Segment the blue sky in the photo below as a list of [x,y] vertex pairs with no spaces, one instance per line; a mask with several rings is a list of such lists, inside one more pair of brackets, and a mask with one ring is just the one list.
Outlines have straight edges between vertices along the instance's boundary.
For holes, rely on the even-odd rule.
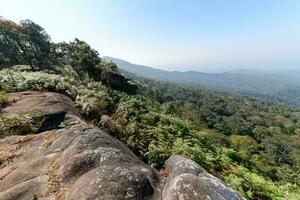
[[147,65],[164,69],[185,71],[189,70],[206,71],[223,71],[235,69],[300,69],[300,0],[294,0],[177,0],[87,0],[83,1],[75,0],[29,0],[25,1],[9,0],[0,0],[0,16],[16,21],[23,19],[30,19],[44,27],[51,36],[53,41],[70,41],[76,37],[86,41],[94,48],[98,50],[101,56],[110,56],[124,59],[134,63]]

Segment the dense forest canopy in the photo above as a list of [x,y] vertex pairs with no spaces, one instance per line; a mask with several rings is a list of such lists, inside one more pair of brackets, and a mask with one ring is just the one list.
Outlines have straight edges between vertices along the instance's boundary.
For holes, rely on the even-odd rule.
[[[38,91],[50,91],[66,94],[74,100],[78,109],[88,122],[93,123],[121,140],[144,161],[160,170],[163,169],[163,163],[171,154],[180,154],[192,159],[202,165],[210,172],[226,181],[248,199],[300,199],[300,157],[300,110],[268,101],[225,93],[212,91],[199,87],[165,82],[142,78],[132,75],[130,80],[121,74],[115,64],[101,59],[97,51],[93,49],[85,42],[77,39],[71,42],[53,43],[43,28],[28,19],[18,24],[2,18],[0,22],[0,65],[2,69],[0,73],[0,109],[7,105],[6,93],[31,90]],[[14,118],[0,117],[0,137],[15,134],[29,134],[37,131],[39,117],[27,118],[23,116],[14,116]]]

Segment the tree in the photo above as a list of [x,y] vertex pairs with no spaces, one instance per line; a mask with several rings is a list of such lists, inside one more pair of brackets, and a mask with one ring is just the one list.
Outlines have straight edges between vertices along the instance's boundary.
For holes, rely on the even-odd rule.
[[9,20],[3,19],[5,18],[0,18],[0,68],[10,67],[17,64],[28,64],[34,69],[44,69],[50,66],[49,58],[50,48],[50,38],[43,28],[33,22],[29,20],[25,20],[20,22],[20,24],[17,24]]
[[268,156],[267,157],[277,165],[286,164],[293,165],[294,163],[293,159],[292,158],[293,148],[291,144],[293,143],[289,138],[287,135],[279,134],[275,135],[274,135],[271,137],[266,138],[264,142],[265,148]]
[[22,62],[22,52],[18,45],[19,31],[19,26],[15,23],[11,21],[0,18],[0,68],[4,68],[18,64]]
[[87,43],[76,38],[73,42],[68,43],[64,42],[53,45],[52,53],[54,61],[55,60],[56,60],[56,64],[61,65],[69,65],[76,71],[79,76],[80,77],[85,76],[87,74],[96,80],[100,80],[101,76],[100,71],[100,67],[96,67],[101,63],[101,59],[98,52],[90,47]]
[[50,47],[50,37],[42,27],[35,23],[30,20],[24,20],[20,22],[21,32],[21,36],[19,43],[20,47],[23,51],[26,59],[33,68],[37,68],[41,69],[48,68],[50,65],[49,59]]

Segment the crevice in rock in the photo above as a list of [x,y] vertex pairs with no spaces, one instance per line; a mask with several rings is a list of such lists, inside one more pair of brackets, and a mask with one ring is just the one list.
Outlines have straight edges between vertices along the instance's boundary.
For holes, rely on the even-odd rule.
[[44,116],[44,120],[38,132],[42,132],[54,129],[57,129],[61,123],[65,120],[66,112],[60,112],[56,113],[47,115]]

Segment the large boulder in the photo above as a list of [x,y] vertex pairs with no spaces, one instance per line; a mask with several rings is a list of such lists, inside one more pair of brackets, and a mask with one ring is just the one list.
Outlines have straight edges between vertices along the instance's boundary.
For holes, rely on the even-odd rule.
[[[37,128],[36,132],[40,132],[57,128],[63,122],[67,119],[72,118],[76,122],[75,118],[80,118],[78,116],[72,100],[68,97],[64,95],[56,93],[48,92],[21,92],[19,93],[11,93],[7,95],[8,99],[9,105],[2,110],[2,118],[10,118],[16,116],[30,118],[33,124]],[[19,134],[22,134],[19,129]]]
[[[11,154],[5,164],[0,168],[0,200],[31,200],[34,194],[41,199],[66,199],[70,200],[85,199],[159,199],[159,192],[157,188],[159,182],[159,178],[157,172],[146,165],[142,162],[123,144],[104,132],[92,126],[85,124],[80,124],[67,128],[45,132],[32,136],[18,136],[18,140],[23,141],[18,143],[15,137],[3,139],[0,143],[0,152],[4,154]],[[5,145],[10,147],[6,150],[13,149],[17,149],[17,152],[5,152]]]
[[67,113],[71,114],[76,115],[76,109],[74,108],[73,101],[68,97],[64,95],[56,93],[48,92],[36,92],[31,91],[27,92],[23,92],[6,94],[8,95],[8,101],[12,104],[4,109],[4,113],[13,114],[25,113],[40,112],[44,115],[48,116],[49,115],[57,115],[61,113]]
[[243,198],[236,192],[222,181],[207,172],[199,165],[193,161],[178,155],[173,155],[166,161],[165,166],[166,169],[169,173],[165,186],[163,189],[162,198],[164,200],[242,200]]
[[133,80],[128,79],[125,75],[118,73],[114,72],[110,72],[109,75],[108,83],[112,89],[114,89],[124,91],[130,94],[136,94],[138,89],[138,88],[137,84],[132,81]]

